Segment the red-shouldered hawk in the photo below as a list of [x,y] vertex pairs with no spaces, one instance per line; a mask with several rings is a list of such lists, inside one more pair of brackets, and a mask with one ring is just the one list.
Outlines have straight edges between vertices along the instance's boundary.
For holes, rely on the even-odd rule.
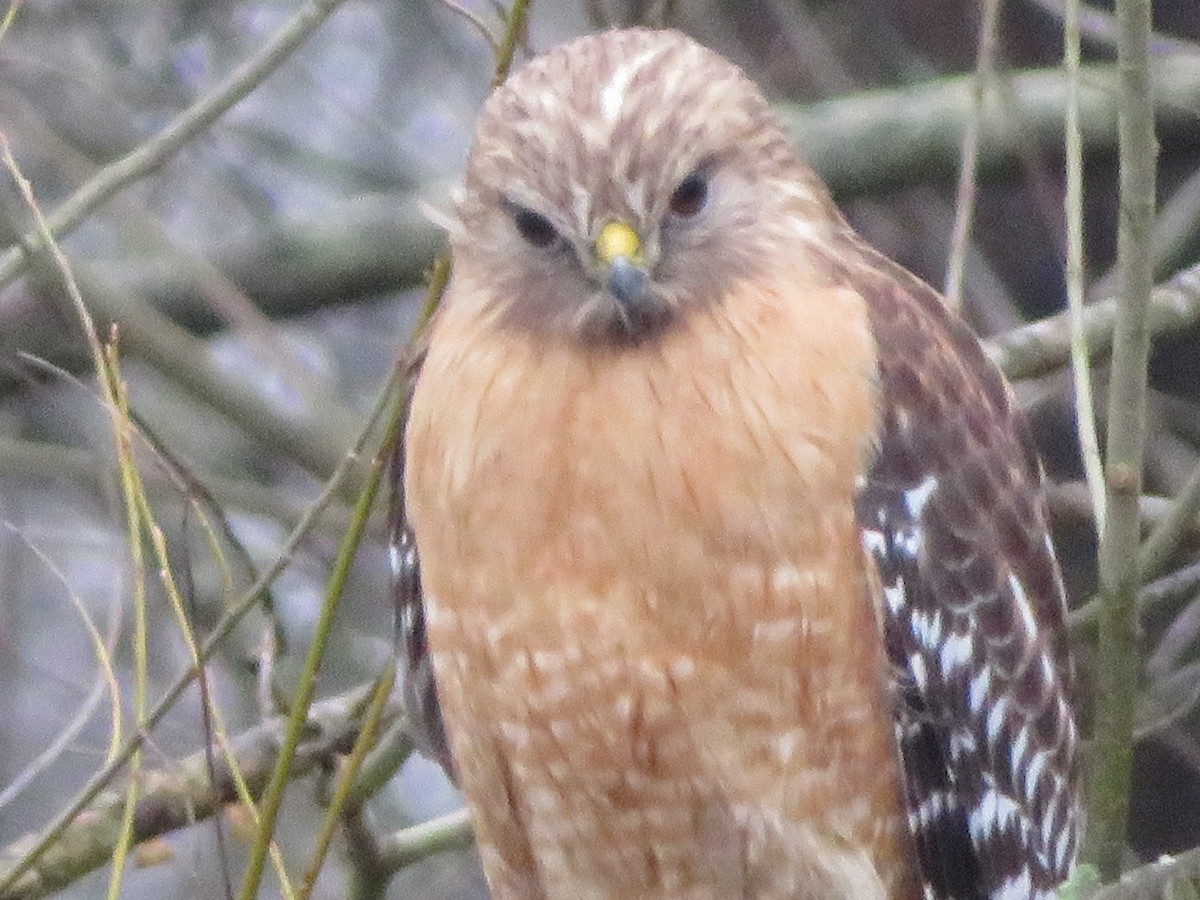
[[1039,462],[1009,388],[971,333],[928,286],[864,244],[842,219],[816,175],[802,163],[759,92],[736,67],[679,33],[628,29],[581,38],[536,59],[494,92],[483,109],[452,231],[453,275],[411,398],[394,518],[398,592],[408,669],[407,696],[425,748],[453,770],[472,810],[483,867],[498,900],[656,898],[1047,898],[1072,867],[1082,826],[1062,585],[1047,532]]

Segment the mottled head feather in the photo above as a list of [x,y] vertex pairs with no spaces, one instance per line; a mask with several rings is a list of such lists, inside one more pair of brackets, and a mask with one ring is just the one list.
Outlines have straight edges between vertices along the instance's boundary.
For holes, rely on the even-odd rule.
[[[474,260],[490,275],[490,298],[505,297],[519,322],[545,331],[583,329],[610,314],[612,305],[597,293],[589,249],[605,222],[615,219],[631,225],[641,235],[652,270],[654,291],[665,306],[720,301],[726,284],[780,258],[779,244],[789,247],[788,258],[825,227],[841,227],[841,220],[819,181],[801,161],[758,88],[735,66],[679,32],[632,29],[587,36],[561,46],[530,62],[493,93],[482,110],[459,207],[454,252],[470,274]],[[552,259],[524,248],[511,223],[513,208],[529,209],[546,218],[563,238],[566,255]],[[711,208],[685,225],[672,221],[667,204],[683,179],[699,170],[712,180]]]
[[735,66],[679,33],[632,30],[593,35],[568,43],[533,61],[493,94],[482,111],[468,173],[468,188],[517,192],[514,198],[537,208],[572,214],[574,227],[587,228],[598,215],[624,214],[643,226],[652,217],[661,216],[672,188],[702,161],[738,148],[744,153],[765,154],[763,162],[786,168],[793,154],[758,90]]

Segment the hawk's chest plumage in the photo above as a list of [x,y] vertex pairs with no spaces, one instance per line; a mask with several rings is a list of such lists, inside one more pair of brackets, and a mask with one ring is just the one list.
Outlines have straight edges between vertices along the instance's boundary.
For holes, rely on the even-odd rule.
[[433,336],[413,402],[407,434],[407,509],[421,550],[430,645],[443,712],[461,781],[475,811],[485,865],[498,897],[768,897],[880,895],[903,837],[878,633],[867,593],[853,499],[876,424],[874,350],[860,296],[824,285],[815,304],[792,287],[780,292],[740,285],[734,302],[690,312],[669,332],[636,348],[585,348],[501,328],[450,300]]

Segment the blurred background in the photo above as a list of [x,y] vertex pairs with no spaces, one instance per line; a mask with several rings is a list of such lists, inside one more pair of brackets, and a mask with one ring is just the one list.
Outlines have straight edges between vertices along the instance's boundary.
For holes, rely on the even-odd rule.
[[[145,433],[133,441],[149,498],[167,544],[184,614],[201,640],[256,576],[283,553],[288,534],[355,439],[418,315],[424,275],[442,241],[422,206],[446,206],[494,68],[492,49],[470,19],[437,0],[345,0],[269,77],[151,170],[84,215],[62,244],[102,339],[114,321],[129,403]],[[140,579],[128,540],[111,425],[77,317],[52,265],[23,263],[19,245],[37,224],[11,170],[0,175],[0,841],[2,864],[16,841],[44,827],[105,761],[113,728],[112,691],[95,646],[108,647],[127,738],[134,724],[136,584],[146,584],[148,696],[156,701],[192,660],[149,549]],[[981,4],[956,0],[678,0],[674,2],[533,2],[527,45],[518,58],[608,23],[669,20],[739,63],[779,106],[856,227],[875,245],[938,287],[944,285],[956,205],[957,147],[962,125],[932,99],[942,86],[966,98],[984,31]],[[0,45],[0,130],[46,216],[109,165],[143,146],[285,28],[302,4],[243,0],[29,0],[14,5]],[[994,154],[985,131],[973,233],[964,268],[964,313],[983,335],[996,335],[1064,308],[1062,128],[1027,122],[1016,99],[1019,72],[1042,69],[1053,80],[1061,57],[1061,0],[1009,0],[998,15],[990,102],[1010,145]],[[141,765],[163,770],[203,749],[219,706],[222,729],[235,736],[276,715],[294,686],[354,495],[343,490],[288,557],[268,599],[233,628],[206,670],[207,702],[193,685],[148,738]],[[1137,753],[1131,850],[1143,858],[1200,844],[1200,610],[1193,578],[1146,618],[1143,740]],[[1155,59],[1194,66],[1163,107],[1160,201],[1165,211],[1154,262],[1160,282],[1200,259],[1200,7],[1192,0],[1157,0]],[[1094,527],[1082,489],[1069,372],[1051,365],[1019,384],[1053,482],[1055,533],[1076,605],[1095,589]],[[1193,327],[1158,338],[1153,356],[1147,515],[1184,487],[1200,462],[1200,334]],[[220,898],[239,883],[246,850],[235,810],[171,831],[125,875],[121,895],[133,898]],[[379,675],[393,651],[382,515],[375,516],[351,573],[317,694],[336,698]],[[355,843],[449,812],[460,802],[434,765],[413,756],[339,835],[313,896],[357,896]],[[1085,135],[1085,255],[1090,298],[1111,297],[1117,216],[1115,136],[1100,114]],[[289,787],[276,837],[289,871],[302,869],[314,842],[334,747]],[[387,880],[386,897],[486,897],[470,848],[427,856]],[[1085,17],[1085,63],[1101,67],[1114,61],[1111,21],[1099,3]],[[913,128],[871,129],[871,90],[902,89]],[[102,897],[110,872],[101,865],[55,896]],[[457,3],[499,34],[502,26],[492,2]],[[1200,536],[1194,521],[1171,570],[1194,562]],[[1093,368],[1103,432],[1106,361]],[[1087,670],[1086,629],[1078,634]]]

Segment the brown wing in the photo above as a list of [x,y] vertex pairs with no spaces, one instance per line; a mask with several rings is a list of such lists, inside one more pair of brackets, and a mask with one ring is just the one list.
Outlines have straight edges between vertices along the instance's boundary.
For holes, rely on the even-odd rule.
[[[395,616],[397,651],[402,677],[402,698],[409,729],[415,745],[423,754],[439,762],[450,777],[456,777],[437,696],[432,664],[427,641],[419,555],[415,537],[406,516],[404,496],[405,442],[402,432],[393,449],[390,468],[392,491],[389,510],[389,548]],[[405,415],[406,422],[413,387],[419,374],[423,355],[419,353],[409,368]]]
[[1073,865],[1081,835],[1077,733],[1072,711],[1073,675],[1066,644],[1064,593],[1047,528],[1040,469],[1026,423],[1005,381],[967,327],[947,311],[933,290],[875,252],[860,248],[875,272],[865,290],[858,272],[854,281],[867,298],[870,322],[878,346],[882,420],[876,450],[856,505],[865,547],[877,568],[883,596],[878,599],[887,655],[895,675],[896,738],[905,779],[906,808],[928,898],[1048,898]]

